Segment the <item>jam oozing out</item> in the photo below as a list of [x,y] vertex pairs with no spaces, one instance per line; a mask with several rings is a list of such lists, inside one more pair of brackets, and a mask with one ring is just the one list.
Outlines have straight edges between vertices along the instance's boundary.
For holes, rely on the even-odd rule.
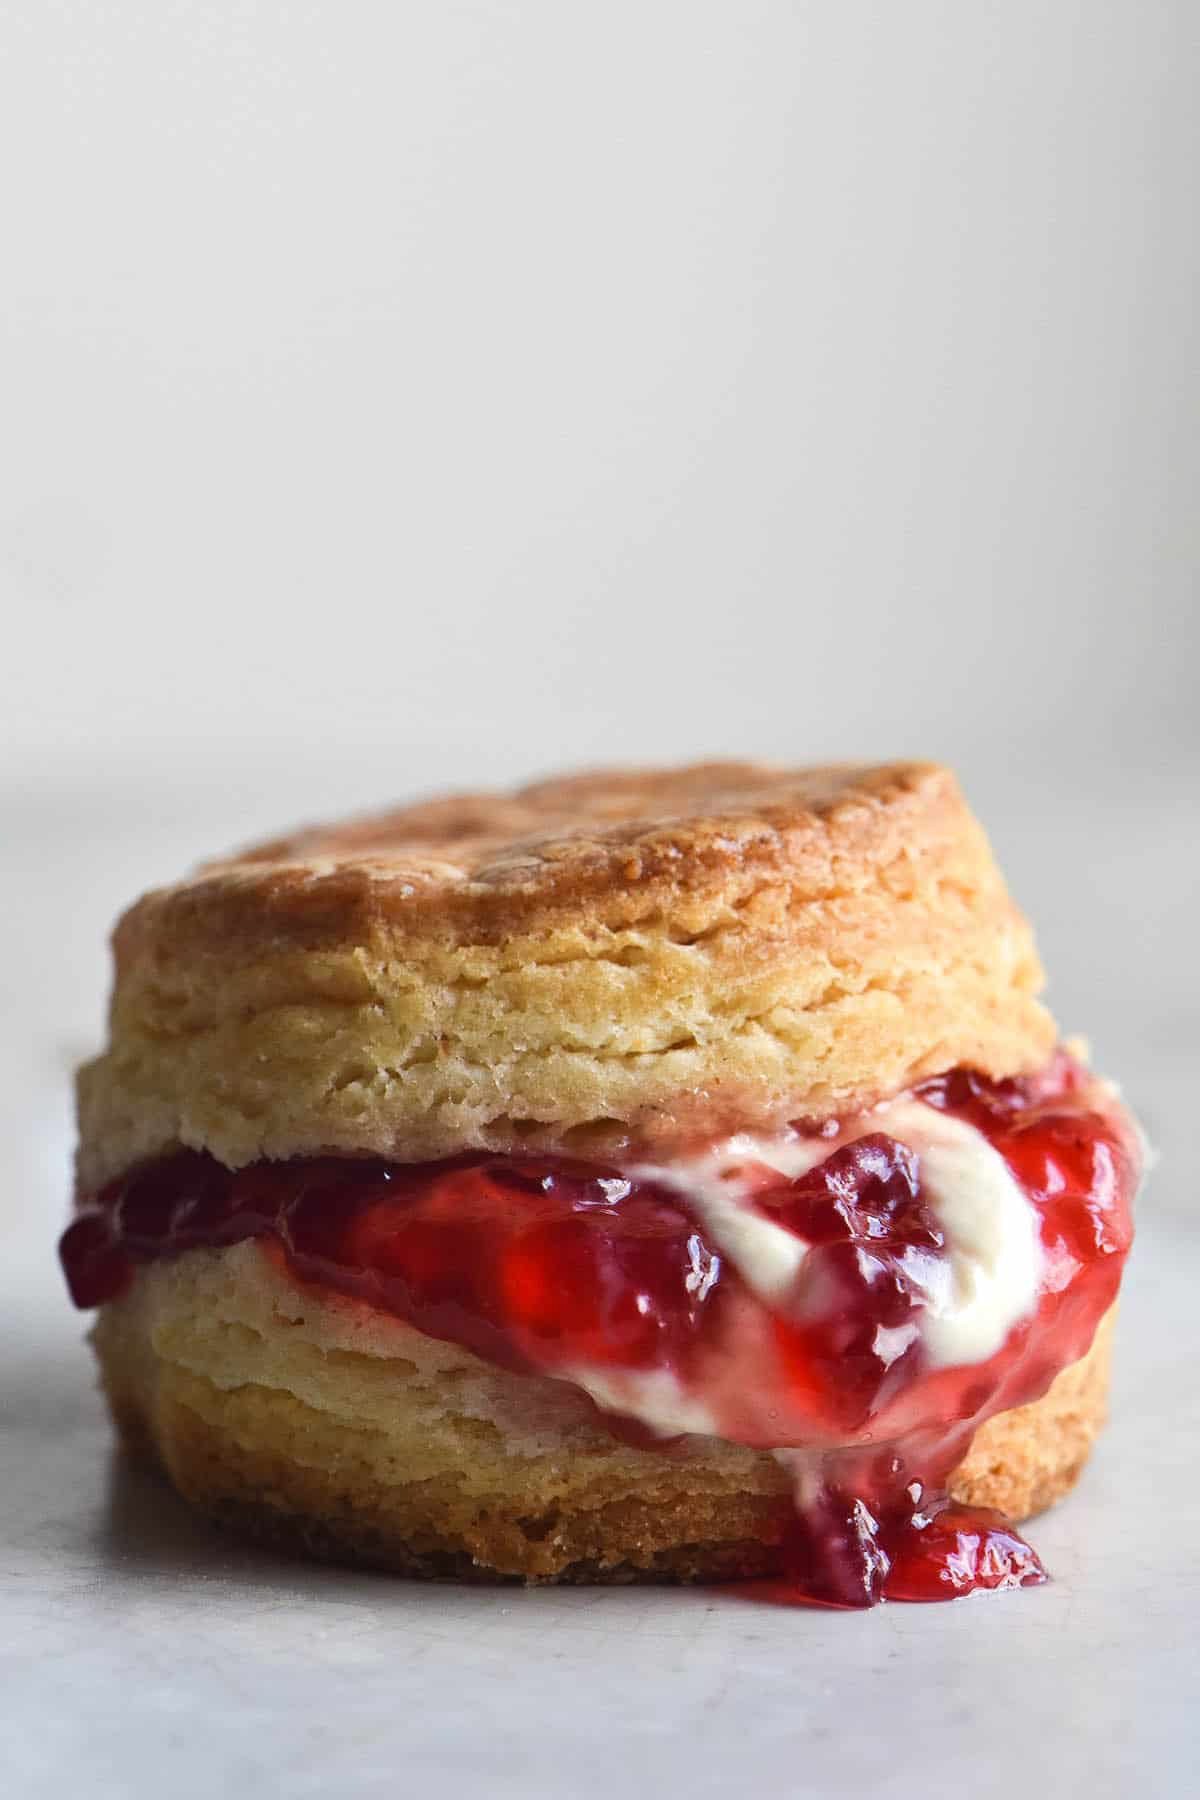
[[797,1510],[784,1541],[786,1580],[747,1584],[740,1596],[782,1604],[820,1605],[838,1609],[861,1608],[882,1601],[941,1602],[974,1592],[1040,1585],[1047,1577],[1037,1554],[1000,1514],[987,1508],[959,1506],[941,1494],[925,1504],[922,1486],[915,1482],[890,1499],[871,1501],[843,1487],[824,1487]]
[[945,1485],[984,1418],[1043,1394],[1059,1370],[1084,1354],[1115,1295],[1131,1235],[1129,1205],[1138,1170],[1135,1133],[1115,1100],[1063,1053],[1036,1077],[997,1083],[962,1069],[922,1085],[912,1098],[973,1126],[1005,1160],[1036,1214],[1043,1272],[1033,1306],[986,1361],[939,1367],[922,1340],[921,1317],[946,1273],[947,1235],[923,1187],[920,1151],[887,1135],[887,1110],[830,1135],[829,1155],[794,1180],[761,1166],[748,1185],[748,1206],[805,1245],[794,1280],[765,1299],[707,1237],[686,1190],[562,1157],[467,1156],[428,1165],[330,1158],[256,1164],[233,1173],[205,1154],[182,1152],[144,1167],[82,1201],[60,1247],[74,1302],[88,1308],[119,1296],[139,1263],[258,1237],[295,1277],[358,1300],[507,1368],[603,1386],[606,1424],[635,1443],[662,1442],[637,1421],[638,1382],[652,1376],[705,1410],[715,1434],[776,1453],[795,1476],[796,1510],[782,1547],[789,1577],[775,1597],[845,1608],[887,1600],[940,1600],[983,1589],[1028,1586],[1046,1578],[1035,1554],[999,1515],[951,1503]]

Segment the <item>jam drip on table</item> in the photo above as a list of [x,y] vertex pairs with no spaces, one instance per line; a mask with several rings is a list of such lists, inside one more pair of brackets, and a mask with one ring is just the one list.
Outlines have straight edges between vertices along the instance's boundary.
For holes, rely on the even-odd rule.
[[74,1303],[87,1309],[121,1295],[137,1264],[255,1238],[295,1277],[368,1304],[514,1371],[564,1376],[599,1370],[611,1394],[629,1393],[631,1412],[598,1414],[613,1432],[639,1444],[664,1444],[634,1418],[637,1377],[671,1375],[683,1396],[704,1401],[724,1438],[776,1452],[795,1470],[797,1505],[784,1545],[788,1579],[772,1596],[831,1606],[869,1606],[880,1599],[931,1600],[1045,1580],[1038,1557],[999,1515],[951,1503],[945,1485],[984,1418],[1043,1394],[1059,1370],[1083,1355],[1116,1292],[1132,1233],[1129,1205],[1138,1170],[1134,1132],[1123,1112],[1062,1052],[1038,1076],[995,1083],[964,1069],[923,1084],[914,1097],[975,1126],[1004,1158],[1037,1213],[1044,1271],[1036,1306],[988,1361],[952,1369],[928,1364],[919,1328],[932,1265],[947,1254],[944,1235],[922,1192],[919,1154],[879,1129],[840,1145],[816,1168],[794,1180],[760,1166],[751,1204],[809,1245],[792,1288],[767,1305],[708,1242],[680,1192],[614,1170],[560,1158],[473,1155],[425,1165],[322,1157],[229,1170],[204,1153],[181,1152],[144,1167],[81,1201],[59,1250]]

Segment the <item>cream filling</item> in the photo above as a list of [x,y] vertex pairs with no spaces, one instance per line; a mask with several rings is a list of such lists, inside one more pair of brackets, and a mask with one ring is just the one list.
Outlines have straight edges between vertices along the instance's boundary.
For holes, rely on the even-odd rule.
[[946,1261],[931,1265],[949,1273],[949,1280],[929,1289],[927,1303],[920,1313],[920,1333],[928,1361],[937,1368],[984,1362],[1000,1350],[1013,1327],[1034,1310],[1044,1270],[1037,1213],[1001,1155],[973,1125],[918,1101],[897,1102],[887,1113],[885,1130],[919,1154],[923,1194],[946,1238]]
[[[842,1146],[873,1132],[883,1132],[912,1149],[919,1158],[923,1198],[946,1237],[945,1255],[912,1259],[909,1273],[923,1286],[924,1302],[911,1325],[876,1331],[875,1352],[888,1365],[920,1336],[928,1367],[962,1366],[986,1361],[1001,1348],[1013,1327],[1035,1309],[1042,1276],[1042,1253],[1036,1212],[999,1153],[973,1125],[914,1099],[897,1099],[855,1118],[836,1136],[737,1134],[694,1158],[635,1165],[624,1172],[632,1178],[653,1182],[684,1197],[709,1247],[736,1270],[751,1291],[769,1305],[778,1304],[797,1280],[809,1247],[802,1239],[753,1208],[763,1166],[792,1181],[816,1168]],[[625,1413],[663,1436],[693,1433],[720,1436],[718,1418],[702,1394],[689,1392],[670,1371],[623,1370],[578,1364],[559,1373],[586,1391],[602,1410]]]
[[723,1435],[716,1415],[704,1399],[688,1392],[669,1370],[601,1370],[593,1365],[578,1365],[554,1372],[556,1376],[583,1389],[601,1411],[623,1414],[664,1438],[693,1434],[715,1438]]
[[[878,1130],[913,1149],[920,1161],[923,1197],[947,1239],[944,1256],[913,1258],[909,1270],[925,1294],[913,1324],[877,1332],[876,1352],[887,1365],[920,1336],[929,1367],[963,1366],[986,1361],[1001,1348],[1013,1327],[1034,1310],[1043,1273],[1037,1213],[1000,1155],[975,1126],[915,1099],[898,1099],[857,1117],[834,1137],[737,1134],[697,1157],[660,1164],[643,1163],[627,1171],[631,1176],[659,1184],[685,1198],[708,1243],[767,1305],[777,1304],[795,1282],[810,1247],[804,1241],[753,1208],[764,1165],[791,1181],[813,1170],[844,1145]],[[582,1367],[569,1375],[603,1407],[631,1414],[662,1433],[717,1429],[703,1401],[685,1393],[673,1377],[622,1371],[619,1378]]]

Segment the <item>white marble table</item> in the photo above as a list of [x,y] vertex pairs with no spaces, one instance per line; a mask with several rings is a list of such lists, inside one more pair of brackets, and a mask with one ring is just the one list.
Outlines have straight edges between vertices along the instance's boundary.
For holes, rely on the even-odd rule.
[[[1046,821],[1030,815],[999,823],[1071,1008],[1093,984],[1103,1048],[1163,1153],[1146,1201],[1121,1324],[1113,1424],[1081,1489],[1032,1534],[1055,1578],[1046,1589],[931,1608],[892,1606],[864,1616],[773,1610],[698,1591],[514,1591],[420,1586],[282,1562],[213,1534],[152,1480],[113,1459],[77,1316],[65,1304],[52,1259],[69,1151],[66,1068],[96,1031],[102,929],[121,897],[203,845],[212,828],[126,807],[116,835],[105,821],[6,814],[18,946],[5,973],[3,1182],[0,1186],[0,1764],[13,1800],[262,1794],[379,1796],[835,1795],[885,1797],[1049,1795],[1179,1797],[1198,1791],[1197,1618],[1200,1606],[1197,1331],[1200,1254],[1188,1154],[1200,1083],[1200,983],[1179,954],[1197,887],[1195,851],[1150,823],[1142,846],[1113,842],[1089,871],[1094,927],[1077,929],[1063,880],[1088,831],[1065,844],[1062,878],[1045,874]],[[1107,955],[1112,921],[1137,914],[1128,960]]]

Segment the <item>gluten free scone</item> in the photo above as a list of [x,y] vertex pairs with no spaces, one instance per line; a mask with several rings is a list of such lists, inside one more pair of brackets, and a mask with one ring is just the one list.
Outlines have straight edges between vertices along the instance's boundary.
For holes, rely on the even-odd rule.
[[774,1575],[800,1597],[847,1606],[1040,1581],[1038,1559],[1008,1523],[1055,1500],[1076,1479],[1103,1415],[1110,1317],[1129,1240],[1138,1137],[1111,1088],[1056,1045],[1032,938],[950,773],[927,763],[799,770],[716,764],[564,778],[508,795],[459,795],[267,844],[140,900],[117,926],[110,1045],[79,1077],[78,1207],[62,1255],[76,1302],[101,1309],[94,1340],[115,1418],[188,1496],[218,1517],[311,1552],[424,1574],[578,1580]]

